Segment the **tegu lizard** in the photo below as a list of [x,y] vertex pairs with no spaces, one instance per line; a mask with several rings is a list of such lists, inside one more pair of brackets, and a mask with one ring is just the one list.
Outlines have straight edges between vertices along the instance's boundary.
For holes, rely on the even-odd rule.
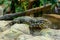
[[11,26],[15,24],[15,23],[22,24],[28,24],[29,26],[29,28],[31,32],[29,33],[33,34],[36,30],[40,30],[48,28],[51,28],[51,22],[48,20],[44,18],[40,17],[31,17],[27,16],[24,16],[16,18],[8,25],[12,25]]

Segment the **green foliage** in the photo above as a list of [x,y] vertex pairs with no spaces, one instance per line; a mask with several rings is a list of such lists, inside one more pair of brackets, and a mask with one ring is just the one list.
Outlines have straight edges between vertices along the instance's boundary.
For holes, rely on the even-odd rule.
[[2,0],[0,0],[0,5],[3,4],[4,1]]
[[[27,0],[23,1],[25,2],[20,2],[20,4],[19,5],[15,3],[15,12],[22,12],[26,10],[27,10],[28,2]],[[57,0],[38,0],[41,2],[37,4],[39,4],[39,6],[47,5],[45,4],[51,3],[52,5],[51,9],[53,9],[54,8],[56,3],[57,3]],[[8,0],[0,0],[0,6],[2,3],[5,7],[6,10],[10,5],[11,7],[11,0],[10,1]],[[34,4],[33,7],[33,8],[38,6]],[[14,1],[18,3],[18,1],[16,0]]]
[[23,2],[19,5],[14,5],[16,6],[16,10],[14,11],[18,12],[22,12],[26,10],[27,10],[28,2],[24,1],[26,2]]

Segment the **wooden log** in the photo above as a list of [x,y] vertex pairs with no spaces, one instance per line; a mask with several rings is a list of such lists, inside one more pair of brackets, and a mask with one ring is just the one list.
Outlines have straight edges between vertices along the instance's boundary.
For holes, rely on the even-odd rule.
[[53,26],[53,27],[50,28],[56,29],[60,29],[60,15],[56,14],[44,14],[43,17],[51,21]]
[[22,16],[26,16],[27,15],[28,16],[32,14],[30,13],[36,13],[42,11],[44,11],[51,8],[51,4],[47,4],[46,6],[43,6],[30,9],[23,12],[14,13],[3,15],[5,16],[0,16],[0,20],[12,20],[17,17]]
[[11,14],[7,14],[3,16],[0,16],[0,20],[12,20],[16,17],[23,16],[25,15],[25,12],[19,12],[21,13],[17,13],[13,14],[15,13]]

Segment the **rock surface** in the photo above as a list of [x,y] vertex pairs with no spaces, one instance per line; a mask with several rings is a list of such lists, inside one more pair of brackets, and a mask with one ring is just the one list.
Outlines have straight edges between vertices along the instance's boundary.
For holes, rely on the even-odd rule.
[[30,34],[29,27],[28,29],[29,25],[23,24],[16,24],[14,25],[8,30],[7,30],[0,34],[0,39],[5,40],[12,40],[16,38],[20,35],[25,34]]
[[26,35],[22,35],[18,37],[17,40],[55,40],[53,38],[41,36],[36,36]]
[[11,28],[11,30],[16,30],[26,33],[26,34],[30,34],[29,25],[25,24],[14,24]]
[[8,27],[7,25],[12,22],[10,21],[0,21],[0,32],[4,31],[9,28]]
[[22,34],[24,35],[20,35],[17,39],[18,40],[23,40],[32,39],[34,37],[32,35]]
[[49,36],[53,38],[55,39],[53,40],[60,40],[60,30],[50,29],[43,29],[40,33],[40,35],[45,36]]
[[[32,40],[55,40],[53,38],[41,36],[35,36],[37,37],[33,37]],[[27,39],[30,40],[32,39]]]

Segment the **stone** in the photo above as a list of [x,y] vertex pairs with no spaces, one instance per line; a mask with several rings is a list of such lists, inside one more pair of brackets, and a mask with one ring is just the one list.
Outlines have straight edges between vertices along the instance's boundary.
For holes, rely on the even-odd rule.
[[55,40],[53,38],[41,36],[37,36],[32,39],[34,40]]
[[29,28],[29,25],[25,24],[16,24],[14,25],[9,29],[5,31],[0,34],[0,39],[5,40],[13,40],[17,38],[19,36],[25,34],[30,34],[30,32],[28,28]]
[[55,40],[53,38],[41,36],[35,36],[27,35],[23,35],[21,36],[16,40]]
[[18,40],[23,40],[32,39],[34,37],[32,35],[22,34],[24,35],[20,35],[17,39]]
[[26,34],[30,34],[29,25],[25,24],[14,24],[11,28],[11,30],[17,30],[25,33]]
[[0,40],[14,40],[14,38],[10,38],[5,36],[10,30],[8,30],[4,31],[4,32],[0,34]]
[[42,36],[35,36],[24,34],[25,35],[21,35],[16,39],[19,40],[55,40],[53,38]]
[[43,29],[40,33],[40,35],[44,36],[48,36],[49,34],[50,37],[55,39],[56,40],[60,40],[60,30],[50,29]]
[[0,32],[2,32],[8,29],[9,28],[8,24],[12,22],[10,21],[6,21],[2,20],[4,21],[0,21]]

